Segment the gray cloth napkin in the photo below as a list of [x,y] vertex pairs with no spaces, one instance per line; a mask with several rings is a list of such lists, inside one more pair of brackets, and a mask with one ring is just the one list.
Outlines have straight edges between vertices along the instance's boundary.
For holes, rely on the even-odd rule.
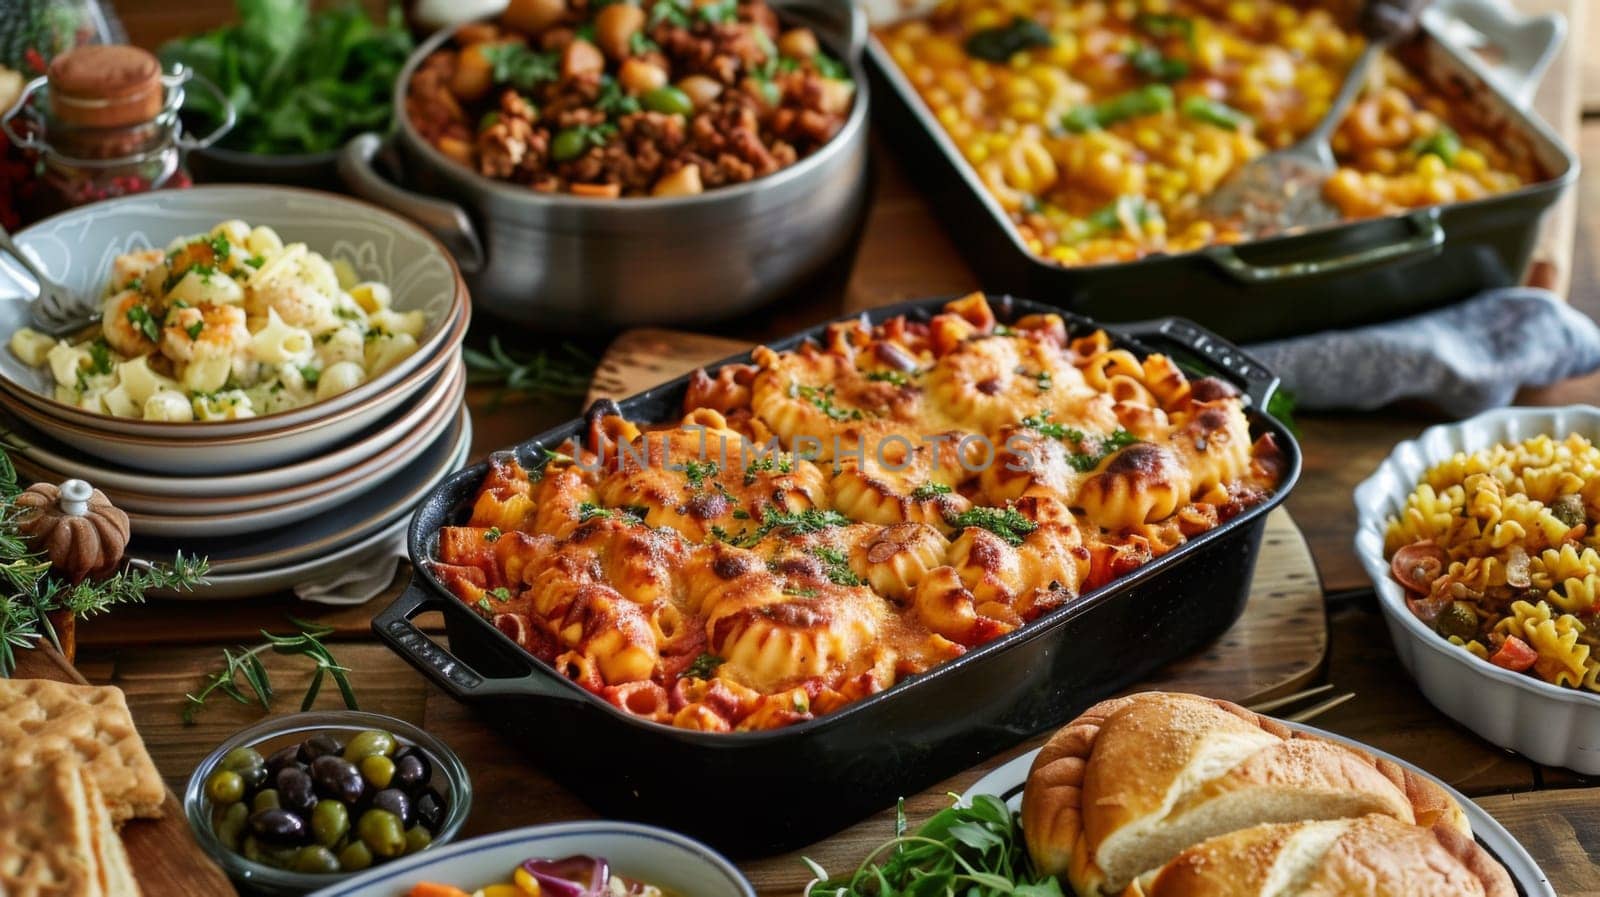
[[1468,301],[1405,319],[1348,330],[1328,332],[1247,346],[1248,352],[1279,375],[1295,396],[1298,408],[1372,410],[1403,399],[1424,400],[1459,418],[1511,403],[1520,387],[1548,385],[1600,369],[1600,326],[1547,290],[1517,287],[1489,291]]

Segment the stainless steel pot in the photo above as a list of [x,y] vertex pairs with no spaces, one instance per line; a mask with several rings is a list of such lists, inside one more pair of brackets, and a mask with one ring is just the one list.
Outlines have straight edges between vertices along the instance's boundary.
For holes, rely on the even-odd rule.
[[786,23],[810,25],[830,51],[847,61],[857,88],[854,106],[839,134],[812,155],[770,176],[690,197],[601,199],[542,193],[484,176],[446,157],[418,133],[404,112],[405,94],[416,66],[451,37],[449,31],[438,32],[416,49],[400,73],[394,94],[396,131],[392,139],[407,187],[394,184],[375,171],[373,160],[386,144],[376,133],[357,136],[344,147],[339,162],[341,176],[355,194],[413,218],[443,241],[456,256],[478,308],[517,323],[562,329],[703,321],[744,312],[791,289],[844,248],[866,198],[868,88],[860,57],[868,33],[864,16],[849,0],[777,0],[772,4]]

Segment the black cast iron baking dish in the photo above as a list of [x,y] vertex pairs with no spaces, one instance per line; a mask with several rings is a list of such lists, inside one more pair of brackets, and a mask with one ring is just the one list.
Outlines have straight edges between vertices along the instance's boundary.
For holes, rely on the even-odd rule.
[[1156,255],[1125,263],[1064,267],[1044,261],[1027,250],[1014,226],[877,38],[869,40],[865,57],[881,129],[986,289],[1046,298],[1063,308],[1109,323],[1178,315],[1242,343],[1390,320],[1467,299],[1486,289],[1521,284],[1545,212],[1578,177],[1578,160],[1548,126],[1479,74],[1456,49],[1426,29],[1398,52],[1407,65],[1432,85],[1473,109],[1511,152],[1532,154],[1547,177],[1500,196],[1415,210],[1392,217],[1350,221],[1303,234],[1231,246],[1214,246],[1179,255]]
[[[524,747],[529,758],[603,814],[678,829],[738,855],[766,854],[808,844],[1063,721],[1174,659],[1200,650],[1242,613],[1268,511],[1282,502],[1300,474],[1300,452],[1290,432],[1262,410],[1278,380],[1237,348],[1184,320],[1167,319],[1112,330],[1116,342],[1142,356],[1158,346],[1233,381],[1245,392],[1252,431],[1273,434],[1286,458],[1283,482],[1272,498],[1149,564],[992,643],[832,714],[778,731],[715,734],[679,729],[629,716],[550,669],[452,596],[431,573],[439,528],[466,519],[487,468],[482,463],[451,476],[421,503],[408,532],[413,578],[408,589],[372,621],[376,634],[441,689],[480,710],[486,721]],[[645,422],[677,419],[688,378],[682,377],[620,402],[621,413]],[[556,446],[586,426],[580,418],[509,449],[529,469],[541,465],[545,448]],[[910,302],[865,313],[872,324],[902,314],[926,319],[947,300]],[[413,626],[416,614],[443,611],[449,648],[441,647]],[[1054,308],[1003,297],[994,301],[1000,321]],[[780,351],[821,335],[825,324],[771,345]],[[1074,334],[1098,327],[1085,319],[1068,316]],[[719,364],[749,362],[748,352]]]

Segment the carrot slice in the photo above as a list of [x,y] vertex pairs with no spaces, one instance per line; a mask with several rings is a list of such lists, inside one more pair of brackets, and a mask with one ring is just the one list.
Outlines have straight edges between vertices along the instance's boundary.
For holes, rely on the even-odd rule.
[[419,882],[411,887],[407,893],[407,897],[471,897],[468,893],[458,888],[449,885],[430,882]]
[[1508,636],[1500,648],[1488,659],[1495,665],[1512,671],[1521,672],[1528,670],[1537,662],[1539,655],[1525,641],[1515,636]]

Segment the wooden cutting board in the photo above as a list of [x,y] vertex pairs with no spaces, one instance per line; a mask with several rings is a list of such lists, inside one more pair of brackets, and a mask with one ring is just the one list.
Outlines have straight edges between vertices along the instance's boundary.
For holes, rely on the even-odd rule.
[[[234,893],[227,878],[197,843],[192,835],[180,802],[169,787],[163,807],[163,817],[158,820],[135,819],[125,824],[121,835],[136,878],[145,897],[161,897],[165,895],[224,895]],[[51,646],[42,643],[38,648],[19,652],[14,678],[36,678],[84,685],[91,684]]]

